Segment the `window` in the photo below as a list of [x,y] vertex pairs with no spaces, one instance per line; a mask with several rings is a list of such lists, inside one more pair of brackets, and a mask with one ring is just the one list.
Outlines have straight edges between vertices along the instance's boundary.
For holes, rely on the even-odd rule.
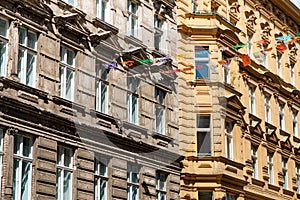
[[264,51],[267,49],[267,45],[263,44],[262,46],[262,50],[263,54],[262,52],[263,56],[263,64],[265,68],[268,68],[268,62],[267,53]]
[[297,115],[298,113],[294,110],[293,112],[292,110],[292,114],[293,126],[293,134],[294,136],[298,136],[298,130],[297,119]]
[[73,5],[74,5],[74,0],[62,0],[68,4]]
[[298,187],[298,189],[297,193],[300,194],[300,166],[298,163],[296,166],[296,183]]
[[225,146],[226,152],[226,157],[229,159],[233,160],[233,145],[232,136],[233,124],[230,122],[225,122],[225,140],[226,148]]
[[73,163],[73,153],[72,149],[61,146],[58,146],[57,159],[57,164],[56,185],[56,199],[59,200],[72,199],[72,183]]
[[109,84],[108,79],[108,74],[109,70],[105,69],[102,62],[98,60],[96,60],[96,110],[106,114],[108,113],[108,88]]
[[1,193],[1,188],[2,174],[2,164],[4,152],[3,151],[3,137],[4,139],[3,131],[4,130],[0,129],[0,191]]
[[248,54],[251,59],[253,58],[252,51],[252,39],[253,35],[251,34],[247,34],[247,39],[248,47],[247,45],[248,49]]
[[166,179],[167,177],[165,173],[160,172],[156,172],[156,200],[164,200],[168,199],[166,197],[167,194],[166,189]]
[[284,125],[284,104],[280,103],[279,104],[279,115],[280,129],[283,130],[284,130],[285,126]]
[[213,193],[211,192],[203,191],[199,191],[198,194],[198,200],[212,200],[213,198]]
[[222,60],[225,60],[226,62],[227,63],[222,65],[223,77],[223,81],[228,84],[230,84],[230,62],[228,56],[223,53],[222,54]]
[[132,165],[128,165],[127,170],[127,200],[138,200],[138,194],[139,184],[138,175],[138,171],[137,167]]
[[37,45],[36,46],[37,40],[37,34],[23,27],[19,27],[19,41],[18,62],[18,68],[17,73],[21,83],[25,84],[32,87],[35,87],[36,65]]
[[254,115],[255,115],[255,88],[251,86],[248,87],[249,93],[249,105],[250,109],[249,112]]
[[107,200],[108,196],[107,195],[108,179],[107,160],[105,159],[99,159],[101,160],[95,159],[95,200]]
[[271,109],[270,102],[270,96],[265,94],[264,97],[265,114],[265,121],[269,123],[271,122],[271,114],[270,107]]
[[127,97],[127,118],[128,122],[135,124],[138,124],[138,90],[139,80],[134,78],[135,77],[128,77],[127,80],[127,86],[128,90]]
[[277,51],[276,60],[276,61],[278,69],[278,75],[281,76],[282,76],[281,60],[282,55],[278,52]]
[[98,18],[104,21],[109,22],[110,20],[110,13],[109,2],[106,0],[96,0],[96,14]]
[[31,199],[31,195],[32,169],[32,145],[33,143],[32,138],[22,136],[18,135],[14,135],[14,150],[13,173],[14,171],[13,178],[13,200]]
[[282,170],[284,183],[283,186],[284,189],[288,189],[288,175],[287,162],[288,160],[284,158],[282,160]]
[[7,35],[8,31],[8,21],[5,20],[0,18],[0,76],[4,76],[6,75],[7,57],[7,53],[8,39]]
[[198,12],[198,0],[192,0],[192,13],[194,13]]
[[209,65],[208,67],[209,61],[209,49],[206,45],[205,47],[200,46],[196,46],[195,49],[195,57],[196,75],[196,79],[209,78]]
[[71,101],[73,101],[74,95],[74,73],[75,69],[74,64],[75,55],[74,51],[69,49],[65,47],[61,47],[60,52],[61,61],[60,66],[60,86],[59,84],[60,95],[61,97]]
[[163,28],[164,21],[156,15],[154,17],[154,31],[155,29],[154,36],[154,48],[157,50],[162,50],[166,49],[166,46],[165,41],[163,37],[164,33],[162,28]]
[[128,34],[134,37],[137,37],[137,27],[138,18],[137,13],[138,5],[130,0],[128,0],[127,5],[128,15],[127,24],[127,28]]
[[252,164],[253,174],[252,172],[252,177],[257,179],[258,177],[258,170],[257,155],[257,147],[256,147],[252,145],[251,148],[251,152]]
[[231,194],[228,194],[227,192],[226,196],[226,200],[236,200],[235,196]]
[[293,84],[295,84],[294,73],[295,75],[294,70],[295,63],[291,63],[290,66],[290,76],[291,84],[295,85]]
[[270,184],[274,184],[274,179],[273,164],[273,154],[269,152],[267,152],[267,156],[268,168],[269,182]]
[[197,115],[197,155],[200,156],[211,156],[211,128],[210,115]]
[[155,89],[155,114],[156,132],[157,132],[161,134],[165,134],[165,100],[166,92],[160,89],[156,88]]

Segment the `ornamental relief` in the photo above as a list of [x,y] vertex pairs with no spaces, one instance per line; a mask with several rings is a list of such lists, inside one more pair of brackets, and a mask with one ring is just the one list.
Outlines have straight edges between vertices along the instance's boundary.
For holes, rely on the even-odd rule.
[[254,29],[254,26],[257,25],[256,22],[257,18],[252,10],[250,11],[245,11],[245,14],[247,22],[246,23],[249,28]]

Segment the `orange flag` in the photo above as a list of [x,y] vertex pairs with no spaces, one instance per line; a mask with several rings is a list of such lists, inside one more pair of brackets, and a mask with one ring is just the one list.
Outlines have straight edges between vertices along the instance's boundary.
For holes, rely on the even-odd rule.
[[221,60],[217,62],[222,65],[228,64],[227,63],[227,61],[225,60]]
[[279,51],[283,51],[287,50],[287,48],[284,44],[279,44],[278,46],[277,44],[277,48]]
[[251,65],[251,60],[249,56],[246,54],[242,55],[240,55],[241,60],[242,58],[243,65],[244,67],[249,65],[250,63]]

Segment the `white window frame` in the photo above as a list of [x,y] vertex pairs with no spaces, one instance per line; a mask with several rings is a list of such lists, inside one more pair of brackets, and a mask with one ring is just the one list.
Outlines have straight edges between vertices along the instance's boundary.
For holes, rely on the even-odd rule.
[[258,148],[256,146],[252,145],[251,146],[251,151],[252,167],[253,171],[252,176],[253,178],[258,179],[258,159],[257,154]]
[[[73,149],[67,147],[61,146],[63,145],[58,145],[57,156],[56,174],[57,178],[56,183],[56,199],[59,200],[64,200],[64,177],[64,173],[66,172],[71,174],[69,185],[70,186],[69,193],[70,191],[69,195],[70,199],[72,199],[72,195],[73,191],[72,192],[73,184],[73,160],[74,160],[73,157],[74,153]],[[70,151],[71,155],[70,166],[67,166],[65,162],[65,149],[69,151]],[[59,177],[58,175],[58,171],[60,170],[63,175]]]
[[283,182],[283,187],[284,189],[288,189],[288,170],[287,165],[288,159],[284,158],[282,158],[282,169],[284,184]]
[[[201,78],[209,79],[210,77],[210,70],[208,66],[210,61],[209,55],[209,53],[207,57],[197,57],[197,52],[206,51],[208,51],[209,47],[207,46],[195,46],[195,68],[196,66],[195,71],[195,80],[199,79],[202,77],[197,77],[197,64],[198,66],[197,62],[199,62],[206,65],[207,66],[201,66],[203,67],[207,67],[208,75],[207,77],[203,77]],[[201,56],[201,53],[200,54]]]
[[167,192],[166,188],[167,182],[167,174],[159,171],[157,171],[156,174],[156,200],[166,200],[167,198]]
[[156,15],[154,15],[154,48],[159,51],[163,52],[167,50],[166,46],[165,33],[166,32],[162,31],[167,29],[163,29],[165,25],[166,24],[164,20],[160,18]]
[[279,128],[282,130],[285,130],[285,126],[284,111],[284,105],[283,103],[279,103],[279,126],[280,124]]
[[[160,134],[165,135],[166,130],[166,109],[165,100],[167,93],[161,89],[156,87],[155,90],[155,131]],[[160,115],[157,114],[160,113],[162,112],[162,114]],[[161,119],[161,120],[158,119],[162,118]]]
[[282,73],[281,60],[282,56],[278,51],[276,57],[276,62],[278,70],[278,74],[281,78],[282,75]]
[[[18,53],[18,77],[21,83],[22,83],[31,87],[35,87],[36,85],[36,72],[37,52],[37,42],[38,38],[37,33],[34,32],[25,27],[19,27],[19,39],[18,46],[19,44]],[[34,59],[32,65],[32,74],[31,72],[28,76],[28,70],[30,70],[28,63],[31,55],[33,59]],[[32,47],[29,46],[29,35],[33,35],[35,40],[34,42],[34,46]],[[24,38],[22,38],[20,36],[21,30],[24,30]],[[24,43],[20,43],[22,39],[24,39]],[[23,54],[20,53],[23,52]],[[23,55],[23,57],[20,56]]]
[[251,34],[247,34],[248,49],[248,54],[251,60],[252,58],[253,60],[252,47],[252,41],[253,35]]
[[222,65],[223,81],[224,82],[228,84],[232,83],[230,81],[231,76],[230,78],[230,62],[228,57],[223,52],[222,54],[222,60],[226,60],[226,64],[224,64]]
[[298,112],[294,110],[292,110],[292,114],[293,126],[293,134],[294,136],[298,136],[298,125],[297,118]]
[[[20,135],[15,135],[14,138],[14,154],[13,156],[14,160],[14,164],[13,169],[14,167],[13,184],[13,200],[31,199],[32,180],[32,176],[33,148],[33,139],[29,137],[27,137]],[[23,197],[22,198],[22,193],[23,171],[23,165],[25,162],[29,163],[29,167],[28,178],[29,178],[28,183],[28,191],[27,196]],[[29,151],[29,155],[24,155],[24,138],[29,139],[29,144],[30,148]],[[15,170],[15,164],[18,163],[18,166]],[[17,152],[15,152],[16,148],[16,144],[17,146]]]
[[269,184],[274,184],[274,170],[273,153],[269,152],[267,152],[267,156],[268,170],[269,180]]
[[266,94],[264,95],[264,99],[265,115],[265,121],[269,123],[271,123],[271,106],[270,104],[271,96]]
[[192,8],[192,13],[194,13],[194,15],[197,11],[198,13],[198,0],[192,0],[191,4]]
[[266,48],[264,44],[262,44],[263,59],[263,64],[266,69],[268,68],[268,57],[266,52],[265,54],[265,50]]
[[[212,140],[211,142],[212,135],[211,126],[212,122],[211,115],[203,114],[197,114],[196,119],[197,117],[196,131],[197,129],[197,155],[198,157],[203,156],[211,156],[212,154]],[[199,149],[199,134],[205,134],[206,137],[206,134],[209,134],[209,142],[210,152],[200,152]],[[201,118],[201,116],[205,116],[207,117],[208,115],[209,119],[209,127],[203,128],[198,127],[199,123],[198,125],[198,117]]]
[[232,136],[233,126],[234,126],[232,122],[230,122],[226,121],[225,124],[225,130],[224,128],[225,134],[225,143],[226,157],[231,160],[234,160],[233,149],[233,134]]
[[295,85],[295,74],[294,69],[295,63],[291,63],[290,66],[290,76],[291,84],[294,85]]
[[[127,24],[127,30],[129,35],[137,38],[138,36],[138,4],[135,2],[131,0],[127,0],[127,11],[128,15]],[[136,10],[134,10],[134,6],[136,6]],[[133,21],[135,21],[135,24],[133,24]]]
[[[60,61],[60,97],[72,101],[74,100],[74,92],[75,72],[75,51],[71,49],[64,46],[61,46],[60,51],[60,56],[61,60]],[[67,75],[68,71],[71,75],[72,73],[72,77],[70,81],[70,94],[68,98],[67,93]],[[71,63],[68,63],[68,57],[69,53],[73,54]]]
[[109,88],[109,82],[108,80],[109,70],[105,69],[105,67],[101,64],[105,64],[104,63],[98,60],[96,60],[96,110],[105,114],[108,114],[108,106]]
[[252,86],[249,85],[248,87],[249,107],[250,110],[248,111],[252,114],[255,115],[256,111],[255,102],[255,88],[256,87]]
[[[99,159],[95,159],[95,171],[94,175],[95,181],[95,200],[107,200],[108,198],[108,180],[109,182],[108,173],[108,160],[103,158]],[[102,188],[103,187],[105,188]]]
[[[128,75],[127,82],[127,90],[128,88],[127,95],[127,118],[128,122],[135,124],[139,124],[139,117],[138,119],[139,113],[139,97],[138,93],[139,81],[137,78],[133,77],[130,75]],[[135,109],[135,113],[134,111]]]
[[[130,164],[128,164],[127,169],[127,200],[138,200],[139,198],[139,180],[138,167]],[[136,173],[137,182],[134,182],[133,178],[133,174]],[[134,197],[132,196],[133,194],[134,189],[136,189],[136,196]]]
[[96,16],[100,19],[106,22],[110,22],[110,2],[107,0],[96,0]]
[[0,19],[0,20],[4,22],[5,24],[3,28],[5,32],[4,34],[0,34],[0,44],[3,43],[3,47],[1,48],[0,49],[0,62],[2,59],[2,62],[0,64],[0,76],[6,76],[7,70],[7,66],[8,52],[7,54],[8,46],[8,41],[9,43],[8,34],[8,30],[9,24],[8,20],[1,18]]

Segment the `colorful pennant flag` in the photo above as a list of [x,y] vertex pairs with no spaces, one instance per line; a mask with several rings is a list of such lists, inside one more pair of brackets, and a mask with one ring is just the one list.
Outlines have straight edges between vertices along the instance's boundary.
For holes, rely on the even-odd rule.
[[222,65],[228,64],[227,63],[227,61],[225,60],[221,60],[217,62]]
[[250,65],[251,64],[251,60],[249,56],[246,54],[242,55],[240,55],[241,60],[242,58],[243,65],[244,67]]
[[235,51],[236,50],[240,48],[245,48],[243,47],[247,46],[247,44],[239,44],[232,47]]
[[130,67],[133,66],[134,62],[133,60],[128,60],[130,61],[124,61],[119,63],[126,65]]
[[292,39],[292,35],[288,34],[288,35],[277,37],[274,39],[277,40],[286,41]]
[[111,69],[115,69],[117,67],[117,63],[115,62],[111,62],[113,63],[106,63],[101,65],[105,67],[105,69],[110,70]]
[[295,35],[300,36],[300,32],[299,32]]
[[280,51],[284,51],[287,50],[287,47],[283,44],[279,44],[275,47]]

